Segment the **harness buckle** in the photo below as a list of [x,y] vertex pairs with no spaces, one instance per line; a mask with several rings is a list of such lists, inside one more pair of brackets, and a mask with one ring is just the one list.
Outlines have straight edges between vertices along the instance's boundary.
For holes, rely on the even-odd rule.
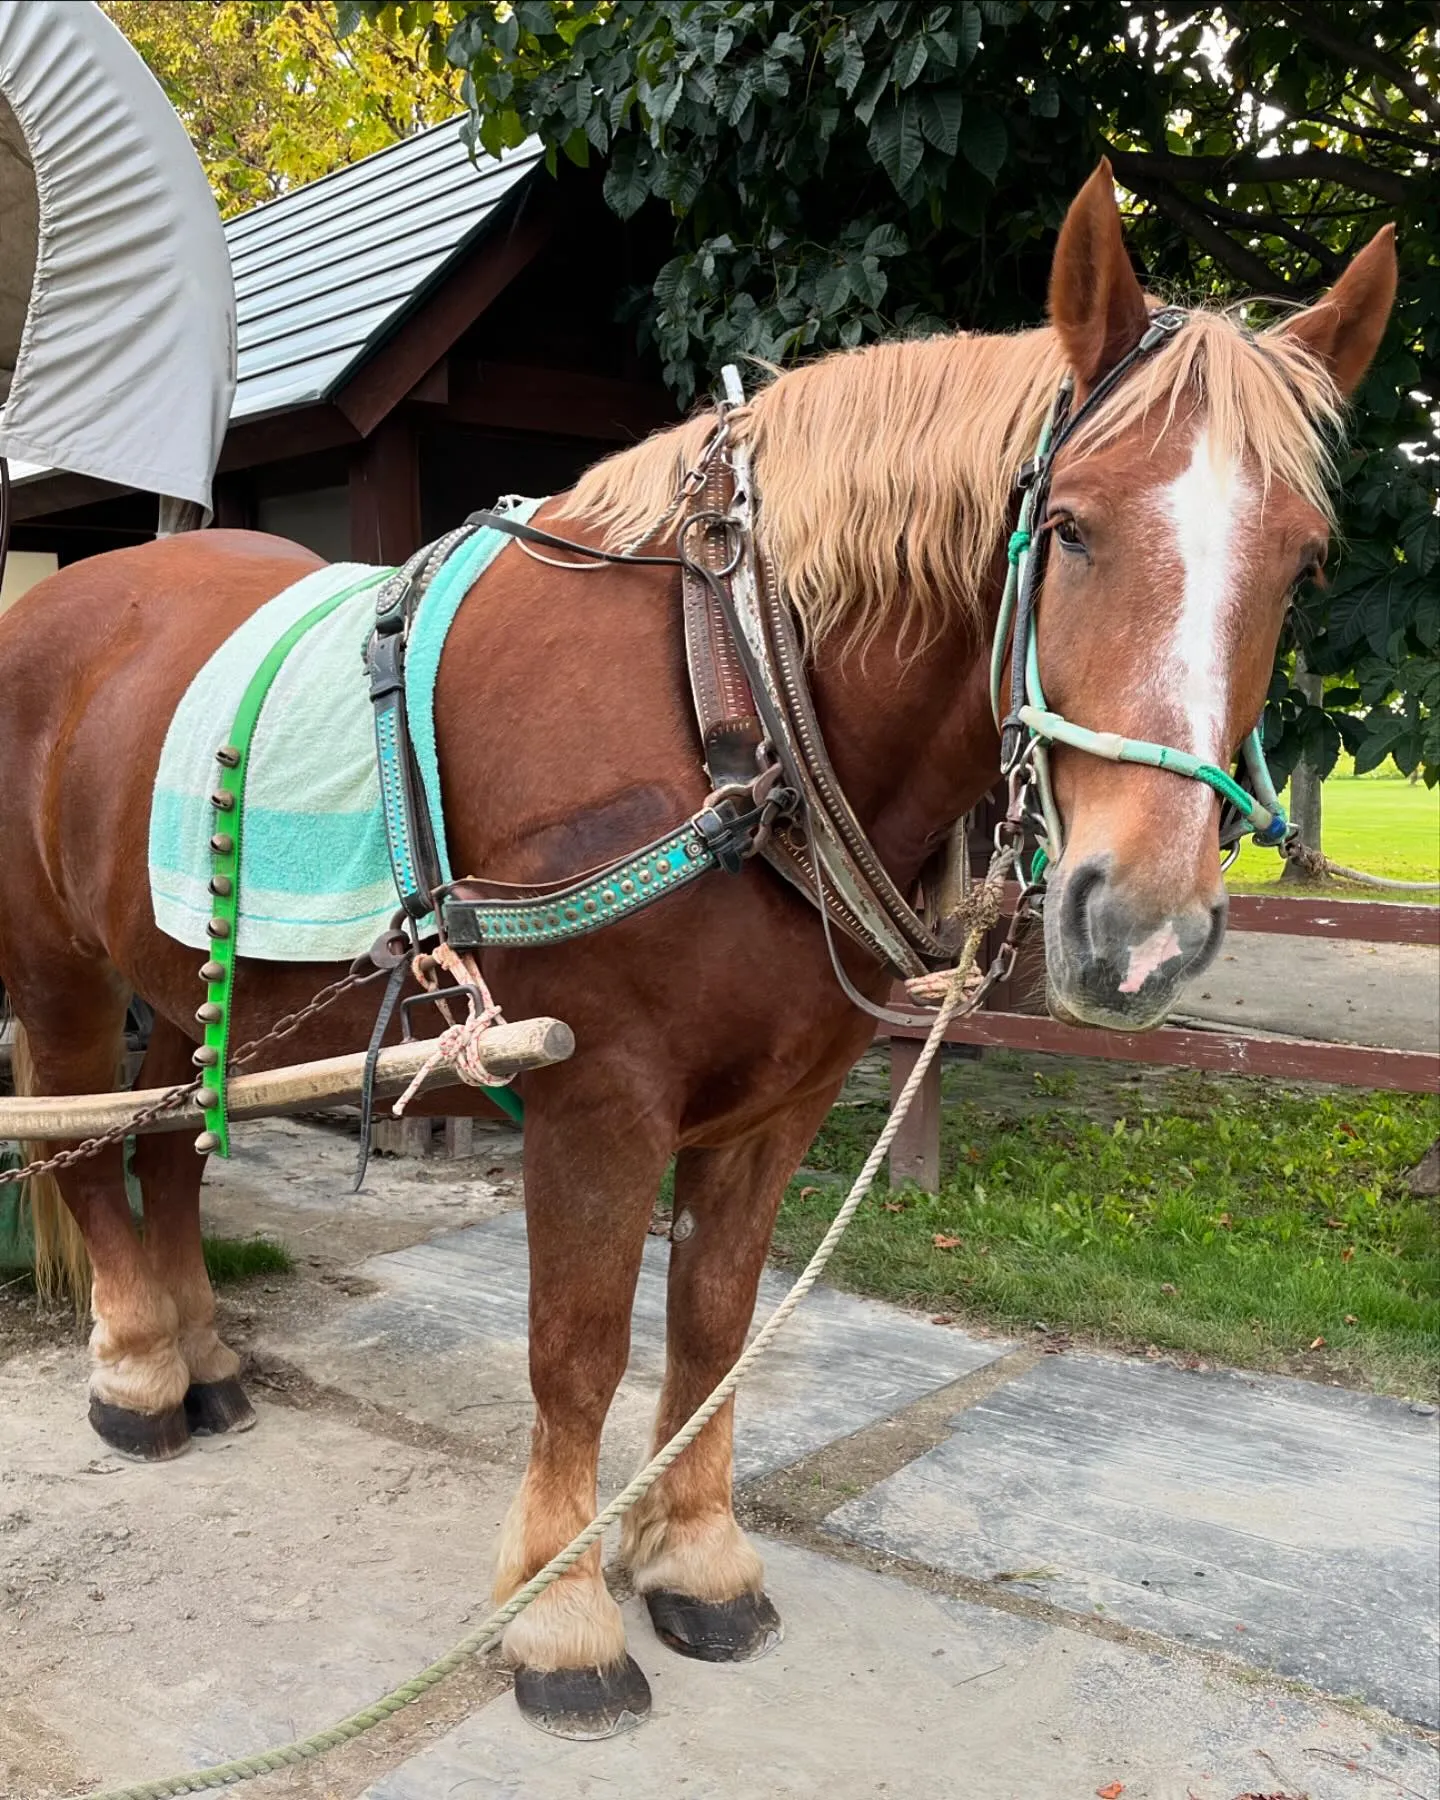
[[1188,320],[1188,314],[1181,308],[1165,307],[1151,315],[1147,329],[1143,335],[1138,348],[1142,352],[1149,351],[1165,339],[1180,330]]
[[1032,457],[1022,463],[1017,472],[1014,485],[1016,490],[1023,493],[1033,485],[1041,469],[1040,458]]
[[763,847],[775,818],[794,812],[799,797],[789,788],[779,784],[780,767],[774,764],[748,785],[719,788],[710,795],[701,811],[691,821],[722,870],[733,875],[740,873],[744,863]]

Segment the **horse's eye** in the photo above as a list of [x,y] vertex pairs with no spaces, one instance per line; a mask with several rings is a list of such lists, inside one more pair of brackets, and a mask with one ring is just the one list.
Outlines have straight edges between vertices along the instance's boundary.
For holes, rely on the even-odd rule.
[[1053,528],[1055,537],[1065,549],[1072,551],[1083,551],[1085,547],[1084,539],[1076,520],[1071,515],[1062,515],[1057,518]]

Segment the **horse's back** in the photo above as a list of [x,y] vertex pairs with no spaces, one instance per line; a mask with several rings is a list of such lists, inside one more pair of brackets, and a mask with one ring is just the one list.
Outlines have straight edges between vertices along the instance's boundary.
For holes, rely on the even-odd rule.
[[15,880],[74,891],[103,885],[103,866],[122,840],[143,846],[151,787],[169,720],[192,677],[228,634],[268,598],[324,562],[302,547],[265,534],[222,530],[178,535],[73,563],[29,589],[0,619],[0,827]]

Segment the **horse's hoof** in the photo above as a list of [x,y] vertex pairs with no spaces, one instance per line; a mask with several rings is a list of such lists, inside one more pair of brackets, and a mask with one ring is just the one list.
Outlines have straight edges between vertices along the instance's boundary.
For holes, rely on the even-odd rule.
[[745,1594],[725,1602],[708,1602],[669,1590],[657,1590],[645,1596],[653,1627],[664,1644],[683,1655],[712,1662],[739,1662],[755,1660],[777,1646],[783,1638],[783,1626],[777,1611],[765,1593]]
[[184,1411],[190,1434],[194,1436],[216,1435],[231,1431],[242,1432],[251,1428],[256,1422],[256,1415],[239,1380],[232,1377],[221,1381],[192,1383],[184,1395]]
[[522,1715],[535,1727],[549,1734],[575,1740],[601,1740],[637,1729],[651,1713],[651,1692],[645,1676],[632,1657],[626,1656],[623,1662],[608,1668],[567,1668],[547,1671],[521,1667],[515,1674],[515,1693]]
[[163,1413],[149,1414],[114,1405],[92,1394],[89,1406],[89,1421],[96,1433],[117,1453],[133,1460],[149,1462],[173,1459],[188,1450],[190,1435],[184,1404]]

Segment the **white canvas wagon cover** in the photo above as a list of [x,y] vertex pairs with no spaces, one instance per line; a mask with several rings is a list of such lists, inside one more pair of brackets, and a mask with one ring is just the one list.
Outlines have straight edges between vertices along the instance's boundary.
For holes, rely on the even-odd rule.
[[91,0],[0,0],[0,454],[20,462],[78,473],[210,507],[210,486],[235,386],[235,304],[230,261],[215,204],[186,133],[165,95],[121,33]]

